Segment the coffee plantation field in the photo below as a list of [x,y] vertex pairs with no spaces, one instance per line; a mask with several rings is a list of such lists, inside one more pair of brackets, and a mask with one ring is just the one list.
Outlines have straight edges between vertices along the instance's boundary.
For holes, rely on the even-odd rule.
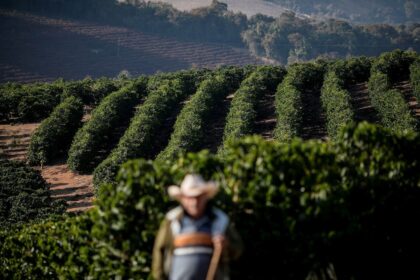
[[[214,203],[232,216],[245,243],[245,253],[232,267],[232,279],[404,279],[415,273],[419,231],[414,222],[420,213],[420,155],[419,55],[411,51],[394,50],[377,57],[360,57],[338,60],[318,60],[287,66],[226,66],[213,69],[193,69],[147,76],[71,81],[60,80],[50,83],[25,84],[11,83],[0,85],[0,129],[0,159],[0,173],[2,181],[0,213],[8,220],[0,225],[0,274],[7,279],[85,278],[147,279],[150,275],[151,252],[157,228],[166,211],[175,205],[166,195],[166,186],[179,183],[187,173],[197,172],[220,183],[222,190]],[[40,175],[53,166],[69,167],[75,176],[86,176],[95,186],[89,189],[94,208],[76,215],[63,214],[63,202],[52,199],[47,190],[55,188],[52,181],[45,182]],[[10,140],[11,127],[36,122],[27,140],[18,145],[27,151],[18,157]],[[28,205],[39,206],[40,214],[27,215]],[[15,177],[20,187],[10,196]],[[10,166],[16,166],[17,176]],[[21,160],[17,164],[8,159]]]

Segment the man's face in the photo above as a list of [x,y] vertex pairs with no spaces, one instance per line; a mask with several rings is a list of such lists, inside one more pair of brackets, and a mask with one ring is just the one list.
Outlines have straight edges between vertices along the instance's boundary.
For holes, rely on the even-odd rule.
[[195,219],[199,218],[203,215],[208,201],[208,200],[204,193],[203,195],[191,197],[182,195],[180,201],[182,205],[185,210],[191,217]]

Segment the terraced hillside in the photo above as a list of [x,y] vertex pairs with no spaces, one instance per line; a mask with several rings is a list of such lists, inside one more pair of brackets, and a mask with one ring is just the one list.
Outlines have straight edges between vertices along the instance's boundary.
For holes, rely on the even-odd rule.
[[62,77],[66,79],[81,79],[88,75],[92,77],[107,76],[115,76],[123,70],[128,70],[132,75],[147,74],[152,74],[158,71],[167,72],[194,67],[201,68],[212,68],[222,65],[233,65],[262,64],[263,62],[251,56],[247,50],[233,48],[229,46],[218,44],[208,44],[181,42],[174,40],[145,34],[125,28],[101,25],[85,22],[55,19],[13,11],[0,10],[0,83],[10,81],[30,82],[39,81],[49,81]]

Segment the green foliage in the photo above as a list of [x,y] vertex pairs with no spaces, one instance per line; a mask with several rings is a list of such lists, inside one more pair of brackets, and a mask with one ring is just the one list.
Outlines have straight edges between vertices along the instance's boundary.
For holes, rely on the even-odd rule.
[[257,116],[256,107],[255,107],[259,99],[263,97],[264,95],[274,91],[283,78],[286,72],[283,68],[267,66],[263,66],[258,68],[241,83],[240,88],[236,91],[226,120],[226,124],[224,130],[223,143],[223,147],[232,140],[243,136],[252,134],[254,131],[254,124]]
[[166,75],[158,79],[160,86],[155,89],[156,79],[149,81],[148,87],[151,91],[143,105],[141,105],[133,118],[129,127],[120,140],[117,146],[107,158],[95,169],[94,176],[94,183],[97,187],[106,182],[110,182],[114,181],[116,175],[120,164],[128,160],[139,157],[148,158],[153,158],[163,148],[157,139],[162,132],[162,130],[168,123],[167,119],[175,112],[177,112],[176,108],[180,107],[180,103],[193,93],[196,89],[197,83],[201,78],[204,73],[191,71],[189,72],[180,72],[175,75],[170,76]]
[[13,117],[17,115],[17,106],[18,106],[22,91],[22,85],[15,83],[7,83],[0,86],[0,120],[4,120],[7,121]]
[[27,86],[19,101],[18,108],[17,106],[18,117],[20,121],[29,122],[33,122],[41,120],[49,116],[52,111],[54,107],[58,105],[60,101],[59,97],[62,91],[62,85],[58,84],[45,84],[33,87]]
[[102,78],[95,80],[88,78],[79,81],[75,81],[67,82],[63,90],[62,97],[61,95],[62,100],[68,97],[73,96],[78,98],[82,100],[84,104],[89,105],[98,105],[104,97],[113,92],[125,86],[127,86],[131,83],[135,81],[127,79],[119,79],[113,80],[108,78],[102,77]]
[[76,133],[68,154],[68,164],[71,170],[87,173],[92,172],[95,167],[108,155],[105,153],[110,151],[115,143],[122,135],[124,131],[115,131],[117,127],[125,126],[133,115],[135,107],[146,94],[147,77],[142,77],[133,84],[127,86],[107,96],[93,112],[89,121]]
[[38,221],[54,214],[62,214],[65,209],[65,203],[61,201],[53,201],[50,197],[48,186],[44,179],[41,176],[40,172],[33,169],[22,163],[0,158],[0,229],[7,229],[13,226],[18,226],[28,222]]
[[413,90],[413,93],[417,100],[418,102],[420,99],[420,59],[418,59],[411,65],[410,70],[410,82],[412,86]]
[[351,85],[369,80],[370,74],[370,70],[374,59],[365,57],[355,57],[348,59],[342,60],[338,60],[331,64],[328,69],[330,72],[334,72],[338,79],[343,81],[341,86],[347,87]]
[[341,128],[351,123],[354,119],[354,115],[349,94],[345,87],[346,84],[348,84],[365,79],[368,79],[366,74],[370,72],[361,65],[352,62],[344,63],[340,61],[333,65],[324,78],[324,83],[321,92],[321,100],[323,108],[326,113],[327,121],[327,130],[329,135],[332,139],[336,139],[339,134]]
[[13,83],[8,83],[0,86],[0,120],[8,120],[12,119],[16,121],[27,122],[36,122],[48,117],[56,106],[67,97],[74,96],[82,99],[84,104],[95,105],[99,103],[105,96],[123,86],[126,81],[120,80],[113,80],[106,78],[101,78],[96,80],[87,79],[79,81],[67,82],[60,79],[52,83],[40,83],[25,85]]
[[413,63],[417,56],[416,52],[408,51],[395,50],[395,51],[383,53],[376,59],[372,65],[371,72],[373,74],[379,72],[387,75],[391,83],[393,83],[409,79],[410,73],[410,65]]
[[379,114],[381,118],[381,123],[386,127],[396,131],[402,131],[407,130],[412,131],[416,131],[416,119],[412,116],[408,105],[398,90],[391,90],[393,83],[399,80],[403,77],[408,76],[410,65],[414,60],[416,54],[411,52],[402,52],[398,50],[393,52],[384,54],[379,57],[372,66],[371,73],[372,73],[368,84],[370,100],[373,106]]
[[16,232],[12,232],[0,231],[0,262],[2,265],[0,269],[1,275],[7,279],[78,279],[83,275],[89,275],[90,266],[95,248],[98,246],[91,236],[92,221],[89,215],[83,214],[77,217],[48,220],[38,224],[27,226]]
[[[335,144],[310,141],[294,140],[290,143],[267,142],[256,136],[228,144],[222,159],[205,151],[195,154],[186,154],[170,164],[140,160],[130,161],[122,166],[115,185],[105,184],[100,190],[96,208],[77,219],[28,227],[17,233],[0,234],[1,274],[6,275],[22,275],[22,278],[50,276],[100,278],[146,279],[150,273],[151,251],[156,231],[164,214],[171,206],[165,193],[166,186],[180,183],[185,174],[195,172],[220,183],[221,190],[214,203],[229,213],[245,243],[246,250],[239,262],[232,264],[232,275],[238,279],[303,279],[309,274],[321,275],[331,266],[342,279],[407,278],[417,270],[416,259],[420,245],[417,241],[420,231],[412,219],[420,214],[419,168],[420,138],[417,134],[393,134],[389,130],[364,123],[345,129]],[[32,250],[35,254],[26,254]]]
[[302,123],[302,105],[301,94],[305,91],[317,91],[321,88],[323,80],[324,66],[314,63],[307,63],[303,64],[296,64],[289,67],[288,72],[282,83],[278,86],[275,99],[275,103],[277,116],[277,123],[274,134],[276,139],[280,141],[289,141],[293,138],[298,136],[300,132]]
[[59,156],[66,154],[70,145],[74,135],[81,125],[81,120],[83,116],[83,103],[75,97],[68,97],[56,107],[50,116],[42,122],[32,136],[28,152],[28,162],[33,165],[48,163]]
[[196,93],[188,102],[184,107],[177,118],[174,128],[174,131],[171,136],[167,147],[158,155],[157,159],[162,161],[167,160],[171,160],[179,154],[188,151],[198,151],[205,136],[206,127],[207,121],[218,106],[220,106],[227,95],[238,88],[243,76],[243,70],[239,68],[232,68],[220,69],[219,72],[202,82]]

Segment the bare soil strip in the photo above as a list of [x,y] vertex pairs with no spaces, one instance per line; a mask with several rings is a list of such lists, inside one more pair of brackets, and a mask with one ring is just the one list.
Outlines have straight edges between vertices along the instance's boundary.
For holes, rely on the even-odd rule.
[[262,136],[264,139],[271,140],[274,138],[274,131],[276,124],[277,119],[275,105],[275,93],[271,92],[267,92],[258,100],[257,107],[257,116],[255,124],[255,128],[254,133]]
[[326,126],[326,117],[323,111],[320,98],[320,92],[303,92],[302,95],[302,107],[303,105],[302,120],[301,137],[305,140],[314,139],[327,140],[328,136]]
[[367,86],[367,82],[359,83],[351,86],[348,90],[350,94],[352,106],[354,111],[355,117],[356,122],[366,121],[370,123],[379,124],[380,120],[378,115],[376,111],[371,104],[369,97],[369,94]]
[[[94,192],[92,180],[92,175],[79,175],[69,170],[63,160],[53,165],[43,166],[42,171],[40,167],[35,168],[40,170],[43,177],[50,185],[50,189],[52,197],[58,199],[64,199],[68,205],[67,212],[73,212],[84,211],[93,207],[92,203],[94,199]],[[13,160],[26,161],[27,150],[30,142],[30,138],[35,129],[39,126],[39,123],[32,123],[30,124],[0,124],[0,148],[3,154],[9,159]]]
[[393,87],[398,90],[402,93],[402,94],[407,103],[408,104],[413,116],[420,122],[420,105],[418,101],[414,95],[413,94],[413,89],[409,81],[405,81],[398,83]]
[[234,95],[229,95],[224,99],[222,104],[215,108],[210,118],[206,121],[205,126],[205,136],[203,140],[201,149],[208,149],[212,153],[216,153],[219,147],[222,145],[224,130],[226,122],[226,118],[228,114],[232,99]]

